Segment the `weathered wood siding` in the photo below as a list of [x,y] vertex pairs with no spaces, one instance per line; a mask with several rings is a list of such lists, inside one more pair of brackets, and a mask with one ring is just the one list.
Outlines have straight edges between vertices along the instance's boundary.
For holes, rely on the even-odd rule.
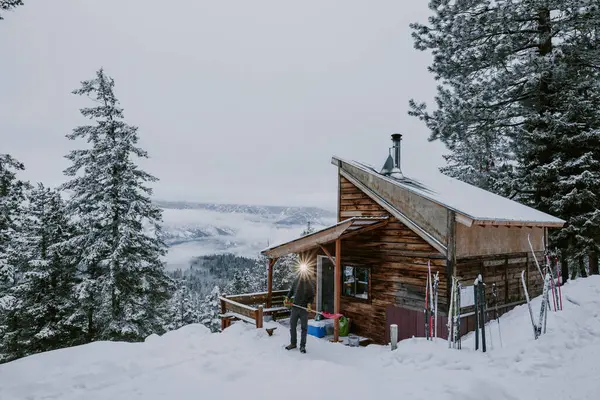
[[[543,282],[530,251],[519,253],[463,258],[457,260],[457,276],[462,286],[472,286],[477,276],[481,273],[485,286],[485,296],[488,307],[492,307],[493,303],[492,289],[494,284],[496,285],[498,306],[526,301],[521,281],[521,274],[524,269],[528,291],[531,298],[540,295],[542,291]],[[544,252],[536,252],[536,256],[540,265],[544,266]],[[515,306],[503,307],[501,313],[505,312]],[[463,314],[473,310],[468,308],[462,310]]]
[[[448,307],[446,258],[423,239],[392,216],[372,199],[343,177],[339,179],[339,204],[338,217],[340,221],[355,216],[389,216],[391,221],[385,227],[358,235],[342,241],[341,252],[342,269],[347,265],[363,266],[370,268],[370,299],[365,300],[341,296],[341,312],[351,320],[351,332],[371,338],[375,343],[386,344],[388,339],[388,326],[390,315],[397,312],[407,314],[400,309],[419,314],[423,312],[428,261],[430,261],[433,273],[439,272],[440,279],[438,312],[441,317],[446,316]],[[476,238],[476,230],[467,231],[471,236],[466,236],[461,224],[455,224],[457,230],[456,247],[456,272],[462,285],[472,285],[478,274],[482,274],[487,289],[486,300],[492,306],[491,285],[496,282],[499,305],[518,302],[524,299],[520,276],[523,269],[527,271],[528,287],[531,297],[541,294],[541,280],[530,253],[526,251],[511,252],[501,248],[495,248],[495,253],[504,251],[510,254],[489,254],[465,257],[465,249],[477,254],[480,245],[485,251],[492,251],[492,247],[485,242],[491,238],[486,233],[499,234],[503,228],[485,227],[482,240]],[[534,232],[530,229],[523,229],[527,246],[527,232],[532,233],[532,243],[543,244],[543,230]],[[401,331],[407,332],[414,328],[416,335],[421,329],[420,322],[413,317]],[[448,233],[448,215],[444,213],[437,216],[430,215],[426,218],[442,218],[435,224],[444,224]],[[465,333],[473,328],[473,324],[465,320],[461,330]],[[330,254],[335,255],[335,245],[331,244],[326,247]],[[542,262],[542,252],[537,255]],[[326,255],[321,249],[317,254]],[[395,311],[390,306],[400,308]],[[470,309],[463,309],[466,314]]]
[[537,227],[533,228],[525,228],[501,226],[496,227],[490,226],[479,226],[475,225],[468,227],[461,224],[456,224],[456,258],[474,256],[481,256],[497,254],[509,254],[530,251],[528,240],[529,235],[535,251],[544,251],[544,228]]
[[355,179],[372,190],[389,203],[393,205],[417,225],[422,228],[441,243],[447,243],[447,216],[448,210],[440,205],[434,202],[424,198],[402,187],[391,183],[382,176],[375,174],[371,174],[348,164],[342,163],[341,169],[347,172]]
[[340,197],[338,215],[338,222],[352,217],[361,216],[389,216],[389,213],[367,195],[345,178],[340,175]]
[[[447,283],[445,272],[446,268],[446,258],[415,233],[388,213],[359,189],[344,178],[340,176],[339,217],[340,221],[353,216],[388,216],[391,220],[385,227],[342,240],[341,253],[342,268],[348,265],[362,266],[370,268],[370,299],[365,300],[341,296],[341,312],[350,319],[352,332],[368,337],[378,343],[386,343],[386,309],[389,304],[416,310],[423,310],[427,270],[427,261],[431,261],[432,273],[439,272],[440,280],[440,309],[446,310],[447,299],[445,295]],[[335,255],[334,244],[326,246],[331,255]],[[319,255],[326,254],[320,250]]]

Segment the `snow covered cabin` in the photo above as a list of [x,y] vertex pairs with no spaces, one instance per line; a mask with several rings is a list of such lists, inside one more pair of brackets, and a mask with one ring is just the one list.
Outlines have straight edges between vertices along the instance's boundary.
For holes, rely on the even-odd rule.
[[[429,261],[434,275],[438,271],[440,279],[438,312],[442,316],[438,334],[447,337],[446,320],[452,276],[457,277],[463,286],[471,286],[479,273],[486,284],[486,302],[492,306],[492,285],[496,286],[498,310],[502,313],[525,302],[520,273],[525,269],[529,295],[535,296],[541,293],[542,282],[529,246],[530,239],[539,263],[543,265],[549,228],[562,228],[565,221],[492,193],[441,174],[433,178],[416,180],[403,175],[400,166],[401,134],[393,134],[391,153],[380,171],[366,164],[333,156],[332,164],[337,167],[338,183],[337,224],[288,242],[269,247],[261,252],[269,258],[268,290],[265,294],[253,294],[254,307],[262,295],[266,309],[250,307],[244,296],[230,296],[222,301],[222,314],[236,310],[256,319],[257,326],[262,326],[263,313],[272,314],[284,311],[279,304],[283,291],[272,291],[272,275],[278,258],[294,253],[310,265],[311,274],[316,283],[317,295],[315,309],[333,313],[341,313],[350,319],[351,332],[379,344],[389,343],[389,325],[397,323],[400,340],[414,336],[425,336],[424,317],[425,291]],[[474,329],[474,317],[469,315],[469,307],[462,310],[461,334]],[[254,311],[238,307],[234,301],[245,304]],[[338,339],[339,326],[336,322],[334,340]]]

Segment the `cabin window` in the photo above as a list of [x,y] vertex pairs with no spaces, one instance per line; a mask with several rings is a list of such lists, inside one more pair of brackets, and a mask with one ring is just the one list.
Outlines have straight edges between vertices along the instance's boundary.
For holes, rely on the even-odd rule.
[[360,299],[369,299],[369,286],[370,272],[368,268],[355,266],[345,266],[343,276],[343,296],[352,297]]

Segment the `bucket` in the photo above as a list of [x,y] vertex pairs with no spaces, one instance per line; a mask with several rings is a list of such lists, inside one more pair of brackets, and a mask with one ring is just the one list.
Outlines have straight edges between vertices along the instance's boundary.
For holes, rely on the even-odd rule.
[[357,336],[348,336],[348,343],[350,347],[358,347],[359,345],[359,337]]

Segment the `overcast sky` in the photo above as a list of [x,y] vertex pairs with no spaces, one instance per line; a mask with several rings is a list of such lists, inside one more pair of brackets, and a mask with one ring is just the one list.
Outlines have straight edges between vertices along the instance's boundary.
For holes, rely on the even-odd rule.
[[433,102],[435,82],[426,69],[431,55],[414,50],[408,23],[427,20],[428,12],[425,0],[310,0],[306,1],[264,0],[207,1],[201,0],[71,0],[29,1],[0,20],[0,152],[9,152],[27,165],[24,178],[54,186],[64,181],[63,169],[69,165],[63,155],[79,144],[64,138],[76,125],[85,123],[78,110],[88,102],[71,93],[82,80],[92,78],[100,66],[116,80],[116,90],[128,123],[139,126],[141,145],[151,156],[142,166],[161,180],[154,186],[156,199],[287,205],[313,205],[336,208],[336,169],[330,162],[332,154],[381,166],[387,156],[391,132],[403,133],[403,172],[419,170],[434,173],[442,163],[442,144],[427,142],[428,131],[420,121],[407,115],[409,98]]

